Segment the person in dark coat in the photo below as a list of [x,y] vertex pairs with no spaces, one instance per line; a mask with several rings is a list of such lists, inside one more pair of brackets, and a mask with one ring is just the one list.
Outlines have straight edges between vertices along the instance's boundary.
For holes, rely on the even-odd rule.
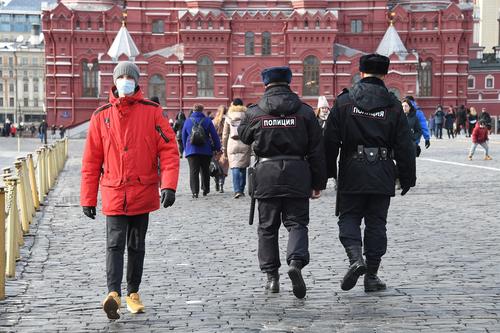
[[176,119],[173,126],[173,129],[176,134],[176,139],[178,146],[180,158],[184,157],[183,156],[184,150],[184,146],[182,140],[182,129],[183,129],[186,118],[186,117],[183,111],[178,111],[180,112],[176,115]]
[[470,107],[470,110],[467,116],[468,134],[470,138],[472,135],[473,130],[477,124],[478,120],[478,115],[476,110],[475,107]]
[[450,106],[449,105],[448,110],[445,116],[445,125],[444,125],[447,131],[448,138],[454,138],[454,131],[453,126],[455,122],[456,117],[452,106]]
[[47,135],[48,125],[46,121],[44,120],[43,119],[38,128],[38,129],[40,137],[42,143],[47,144]]
[[442,132],[444,123],[445,115],[441,105],[438,105],[438,106],[435,113],[436,136],[436,138],[441,139],[442,139]]
[[289,67],[274,67],[262,70],[262,77],[265,87],[265,92],[258,104],[250,106],[243,117],[238,128],[239,137],[242,142],[253,147],[257,159],[254,182],[255,186],[253,196],[258,202],[259,225],[258,230],[259,239],[258,254],[260,269],[268,275],[266,288],[273,292],[279,292],[279,269],[281,265],[279,252],[278,235],[279,228],[282,222],[289,233],[287,252],[288,275],[292,282],[294,296],[302,299],[306,294],[306,286],[300,270],[309,263],[308,241],[309,199],[320,198],[321,190],[326,187],[326,170],[322,140],[321,130],[312,108],[300,100],[290,87],[292,73]]
[[457,118],[456,120],[457,126],[456,133],[457,135],[461,134],[462,129],[467,136],[466,124],[467,118],[467,113],[464,105],[460,105],[457,111],[457,115],[456,113]]
[[486,108],[482,108],[481,112],[479,116],[479,122],[483,121],[487,129],[491,132],[492,125],[492,121],[491,116],[486,110]]
[[407,118],[409,130],[410,130],[410,136],[415,145],[414,144],[415,152],[417,158],[420,154],[420,147],[416,144],[420,139],[422,135],[422,129],[419,121],[417,117],[415,108],[409,99],[403,99],[402,104],[403,110]]
[[[387,57],[376,54],[368,54],[360,58],[360,70],[362,79],[349,90],[345,89],[338,97],[327,121],[325,133],[325,145],[328,176],[337,179],[337,199],[336,210],[339,215],[339,238],[345,249],[349,260],[349,268],[341,283],[342,290],[350,290],[355,286],[359,277],[366,273],[364,280],[365,292],[384,290],[386,286],[377,275],[382,256],[386,253],[387,241],[386,222],[391,196],[395,196],[395,180],[397,171],[402,190],[401,195],[405,195],[411,187],[415,186],[416,178],[414,146],[415,142],[411,138],[407,120],[400,102],[386,87],[383,80],[388,71],[390,61]],[[361,219],[365,222],[364,239],[361,238]],[[340,149],[340,157],[337,176],[337,159]]]

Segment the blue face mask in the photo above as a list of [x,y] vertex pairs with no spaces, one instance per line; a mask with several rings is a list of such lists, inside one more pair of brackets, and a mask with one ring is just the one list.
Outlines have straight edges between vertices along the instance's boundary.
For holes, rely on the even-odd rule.
[[116,86],[119,95],[130,95],[134,92],[136,85],[134,80],[127,79],[123,78],[120,78],[116,80]]

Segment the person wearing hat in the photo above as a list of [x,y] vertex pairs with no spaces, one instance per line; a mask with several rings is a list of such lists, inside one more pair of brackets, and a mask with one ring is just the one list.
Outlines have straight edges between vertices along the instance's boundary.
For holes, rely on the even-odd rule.
[[325,124],[326,126],[326,121],[330,112],[330,107],[328,102],[326,98],[326,96],[319,96],[318,99],[317,109],[316,109],[315,113],[319,123],[320,127],[324,130]]
[[279,292],[279,269],[281,265],[279,252],[278,235],[279,228],[282,222],[289,233],[287,252],[288,275],[292,283],[294,295],[298,298],[304,298],[306,294],[306,286],[300,270],[309,263],[308,241],[309,199],[318,199],[327,182],[321,130],[311,107],[301,101],[289,86],[292,78],[292,73],[289,67],[271,67],[263,70],[261,74],[265,87],[264,94],[258,103],[249,107],[238,128],[239,137],[242,142],[253,147],[256,158],[255,174],[252,180],[253,186],[252,197],[258,201],[259,224],[258,229],[258,258],[261,271],[267,273],[267,281],[266,288],[273,293]]
[[[106,269],[108,294],[102,305],[109,319],[116,319],[120,318],[121,296],[121,286],[123,273],[125,245],[128,253],[127,274],[127,294],[126,299],[127,309],[132,313],[144,312],[144,306],[138,294],[142,276],[145,251],[145,238],[148,227],[149,213],[158,209],[160,205],[166,208],[174,204],[179,171],[179,156],[174,134],[165,115],[158,104],[145,99],[138,83],[140,75],[139,68],[132,62],[124,61],[118,63],[113,72],[113,86],[109,94],[109,103],[98,108],[91,117],[82,161],[81,180],[81,205],[86,216],[92,219],[96,218],[97,195],[100,186],[102,202],[102,211],[106,218]],[[159,185],[161,189],[161,200],[159,194]]]
[[[416,182],[415,154],[407,121],[400,102],[385,86],[384,79],[390,64],[389,58],[378,54],[369,54],[361,57],[359,69],[363,78],[349,90],[345,88],[337,99],[328,118],[325,133],[325,147],[328,176],[337,179],[337,193],[336,214],[339,218],[339,237],[349,259],[349,267],[341,282],[341,290],[350,290],[355,286],[359,277],[364,274],[364,291],[368,292],[384,290],[387,285],[377,276],[382,256],[386,253],[387,242],[386,223],[391,196],[395,196],[395,185],[396,173],[400,181],[402,190],[401,195],[405,195]],[[363,240],[360,227],[363,219],[365,226]],[[340,154],[337,173],[337,158]]]

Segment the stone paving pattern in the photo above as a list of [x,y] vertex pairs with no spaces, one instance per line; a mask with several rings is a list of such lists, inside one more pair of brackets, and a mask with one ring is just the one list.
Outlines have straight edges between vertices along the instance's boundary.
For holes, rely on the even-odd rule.
[[[474,161],[466,161],[470,140],[463,137],[453,140],[433,140],[431,148],[424,151],[417,164],[418,184],[405,197],[397,196],[392,200],[388,221],[388,251],[383,260],[380,275],[388,285],[388,291],[366,294],[360,282],[351,292],[340,290],[340,280],[348,265],[337,234],[338,230],[334,213],[335,194],[331,183],[320,199],[311,202],[310,246],[311,264],[302,270],[309,290],[304,301],[294,298],[285,267],[281,268],[281,293],[269,294],[264,290],[265,276],[258,270],[256,225],[249,226],[247,222],[249,198],[232,199],[229,177],[225,194],[213,193],[195,200],[190,196],[187,161],[182,159],[180,181],[175,207],[160,210],[152,214],[147,238],[146,257],[141,293],[147,313],[130,315],[123,306],[123,318],[114,322],[107,319],[99,304],[106,293],[105,266],[105,217],[100,213],[95,221],[84,217],[79,206],[80,164],[84,140],[70,141],[70,159],[27,236],[15,278],[8,281],[6,289],[8,298],[0,303],[0,332],[166,332],[396,332],[500,332],[500,261],[499,256],[500,136],[493,136],[490,144],[493,161],[482,161],[482,149],[478,148]],[[287,232],[281,227],[280,239],[283,264],[285,260]],[[462,163],[469,166],[442,164],[426,159],[436,159]],[[489,166],[497,170],[478,169],[471,166]],[[1,147],[11,146],[2,138]]]

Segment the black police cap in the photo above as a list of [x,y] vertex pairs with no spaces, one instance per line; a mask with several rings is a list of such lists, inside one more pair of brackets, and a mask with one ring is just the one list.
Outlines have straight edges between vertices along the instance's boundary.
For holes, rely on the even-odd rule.
[[370,74],[386,75],[388,73],[388,69],[390,64],[390,60],[388,57],[378,54],[367,54],[369,55],[364,55],[360,58],[359,71]]

